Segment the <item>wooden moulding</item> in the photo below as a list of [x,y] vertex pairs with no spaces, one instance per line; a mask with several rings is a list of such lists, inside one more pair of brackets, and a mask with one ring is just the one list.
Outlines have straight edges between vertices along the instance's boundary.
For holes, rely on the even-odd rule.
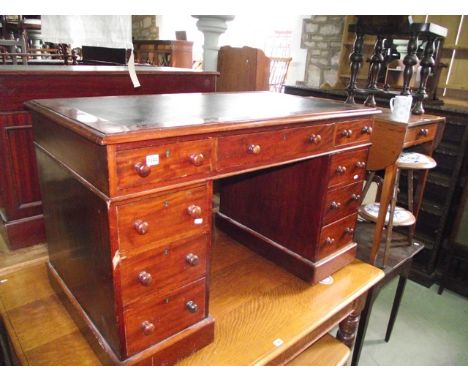
[[10,250],[14,250],[34,245],[45,241],[45,234],[44,219],[42,214],[35,216],[4,222],[0,219],[0,235],[2,235]]
[[136,365],[141,366],[164,365],[170,365],[175,364],[178,360],[191,354],[197,350],[213,342],[214,338],[214,319],[210,316],[199,322],[127,359],[121,360],[114,352],[99,332],[54,268],[52,264],[48,263],[48,273],[51,284],[64,305],[77,325],[100,360],[105,365],[110,365],[127,366]]
[[215,217],[216,226],[233,238],[264,257],[282,267],[310,284],[315,284],[353,261],[356,256],[356,243],[353,242],[337,251],[327,257],[316,262],[304,258],[249,228],[223,214],[218,212]]

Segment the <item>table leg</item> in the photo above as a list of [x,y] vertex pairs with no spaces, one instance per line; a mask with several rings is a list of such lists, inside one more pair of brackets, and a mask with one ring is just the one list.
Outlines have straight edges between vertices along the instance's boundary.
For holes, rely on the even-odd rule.
[[373,242],[369,260],[371,264],[375,265],[385,223],[385,218],[393,193],[394,186],[396,177],[397,168],[394,163],[386,168],[385,173],[380,200],[380,207],[378,216],[375,228]]

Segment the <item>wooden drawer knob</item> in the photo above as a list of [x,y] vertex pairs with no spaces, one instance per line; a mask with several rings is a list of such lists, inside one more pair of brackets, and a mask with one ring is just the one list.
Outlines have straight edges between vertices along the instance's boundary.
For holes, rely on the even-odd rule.
[[348,138],[352,136],[352,130],[348,129],[346,129],[342,131],[341,134],[344,137]]
[[152,322],[148,321],[144,321],[141,325],[141,329],[145,335],[149,335],[154,332],[155,328],[154,324]]
[[252,144],[248,146],[248,152],[252,154],[258,155],[261,151],[261,146],[256,144]]
[[140,283],[144,286],[149,286],[152,282],[153,280],[151,274],[145,271],[143,271],[138,274],[138,279]]
[[358,161],[357,163],[356,161],[356,167],[362,169],[366,167],[366,162],[362,161]]
[[331,208],[334,209],[339,209],[341,207],[341,203],[339,202],[333,201],[331,204]]
[[351,196],[351,198],[352,200],[357,201],[361,199],[361,195],[353,193]]
[[147,177],[151,172],[151,171],[150,167],[145,164],[146,163],[139,162],[134,165],[134,168],[138,175],[142,177]]
[[354,232],[354,228],[350,227],[348,227],[343,231],[347,234],[352,235]]
[[189,265],[194,266],[198,265],[199,261],[199,257],[198,256],[193,254],[194,253],[189,253],[185,258],[186,261]]
[[204,161],[204,157],[202,153],[198,153],[194,154],[191,154],[189,158],[191,163],[195,166],[200,166],[202,165]]
[[336,173],[340,174],[344,174],[346,172],[346,168],[345,166],[341,166],[341,165],[337,167],[336,172]]
[[330,245],[334,243],[335,241],[335,239],[331,237],[327,237],[325,242],[326,242],[327,245]]
[[200,218],[202,215],[202,208],[196,205],[191,205],[187,208],[187,212],[193,219]]
[[368,134],[368,135],[372,134],[373,129],[371,129],[373,128],[369,126],[365,126],[361,129],[361,133],[364,134]]
[[319,144],[321,141],[321,136],[319,134],[315,135],[317,134],[313,134],[309,136],[309,142],[316,144]]
[[418,132],[418,136],[424,136],[422,137],[428,136],[429,132],[429,130],[425,128],[421,128]]
[[149,224],[145,221],[139,219],[135,221],[133,225],[138,234],[143,235],[147,233],[148,231]]
[[191,300],[186,303],[186,308],[192,313],[196,313],[198,310],[198,305],[193,301]]

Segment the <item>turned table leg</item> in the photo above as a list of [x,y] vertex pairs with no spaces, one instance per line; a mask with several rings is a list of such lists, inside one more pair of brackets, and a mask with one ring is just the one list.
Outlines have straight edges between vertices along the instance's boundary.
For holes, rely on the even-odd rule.
[[419,88],[416,94],[416,103],[412,111],[414,114],[419,115],[424,114],[423,101],[427,96],[426,87],[428,78],[431,71],[435,64],[435,61],[433,55],[435,48],[435,37],[429,35],[424,52],[423,57],[420,62],[421,67],[420,76],[420,83]]
[[355,104],[354,96],[357,88],[356,83],[359,70],[363,61],[362,49],[363,47],[364,34],[360,32],[356,32],[356,38],[354,44],[353,51],[349,57],[350,61],[350,67],[351,71],[349,83],[347,87],[347,92],[348,96],[345,103],[350,104]]
[[375,108],[376,104],[374,91],[378,90],[377,84],[378,76],[384,61],[383,51],[384,49],[384,36],[378,35],[377,40],[374,47],[374,51],[372,56],[370,60],[370,66],[369,71],[367,88],[369,93],[364,103],[364,105]]
[[411,95],[410,83],[413,75],[413,68],[418,62],[418,58],[416,54],[417,46],[417,34],[412,33],[408,42],[407,53],[403,61],[405,68],[403,74],[403,87],[401,93],[403,95]]

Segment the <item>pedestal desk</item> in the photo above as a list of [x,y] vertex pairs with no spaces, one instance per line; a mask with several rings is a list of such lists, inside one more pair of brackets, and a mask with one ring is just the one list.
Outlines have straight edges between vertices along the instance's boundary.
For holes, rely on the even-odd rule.
[[95,335],[108,357],[116,364],[170,364],[213,341],[213,320],[209,313],[209,277],[212,219],[213,181],[220,179],[220,205],[216,220],[219,227],[244,244],[311,284],[316,283],[352,262],[357,251],[353,236],[373,122],[377,109],[267,92],[241,92],[62,99],[31,101],[26,104],[33,114],[34,139],[38,161],[50,258],[49,266],[51,277]]
[[196,92],[210,92],[215,91],[218,73],[214,72],[203,72],[186,69],[148,67],[137,67],[137,73],[141,86],[134,89],[126,66],[90,66],[82,65],[72,66],[46,65],[24,66],[10,65],[0,67],[0,231],[9,247],[13,250],[45,241],[43,217],[36,162],[32,140],[31,115],[24,107],[24,102],[33,99],[65,97],[78,97]]

